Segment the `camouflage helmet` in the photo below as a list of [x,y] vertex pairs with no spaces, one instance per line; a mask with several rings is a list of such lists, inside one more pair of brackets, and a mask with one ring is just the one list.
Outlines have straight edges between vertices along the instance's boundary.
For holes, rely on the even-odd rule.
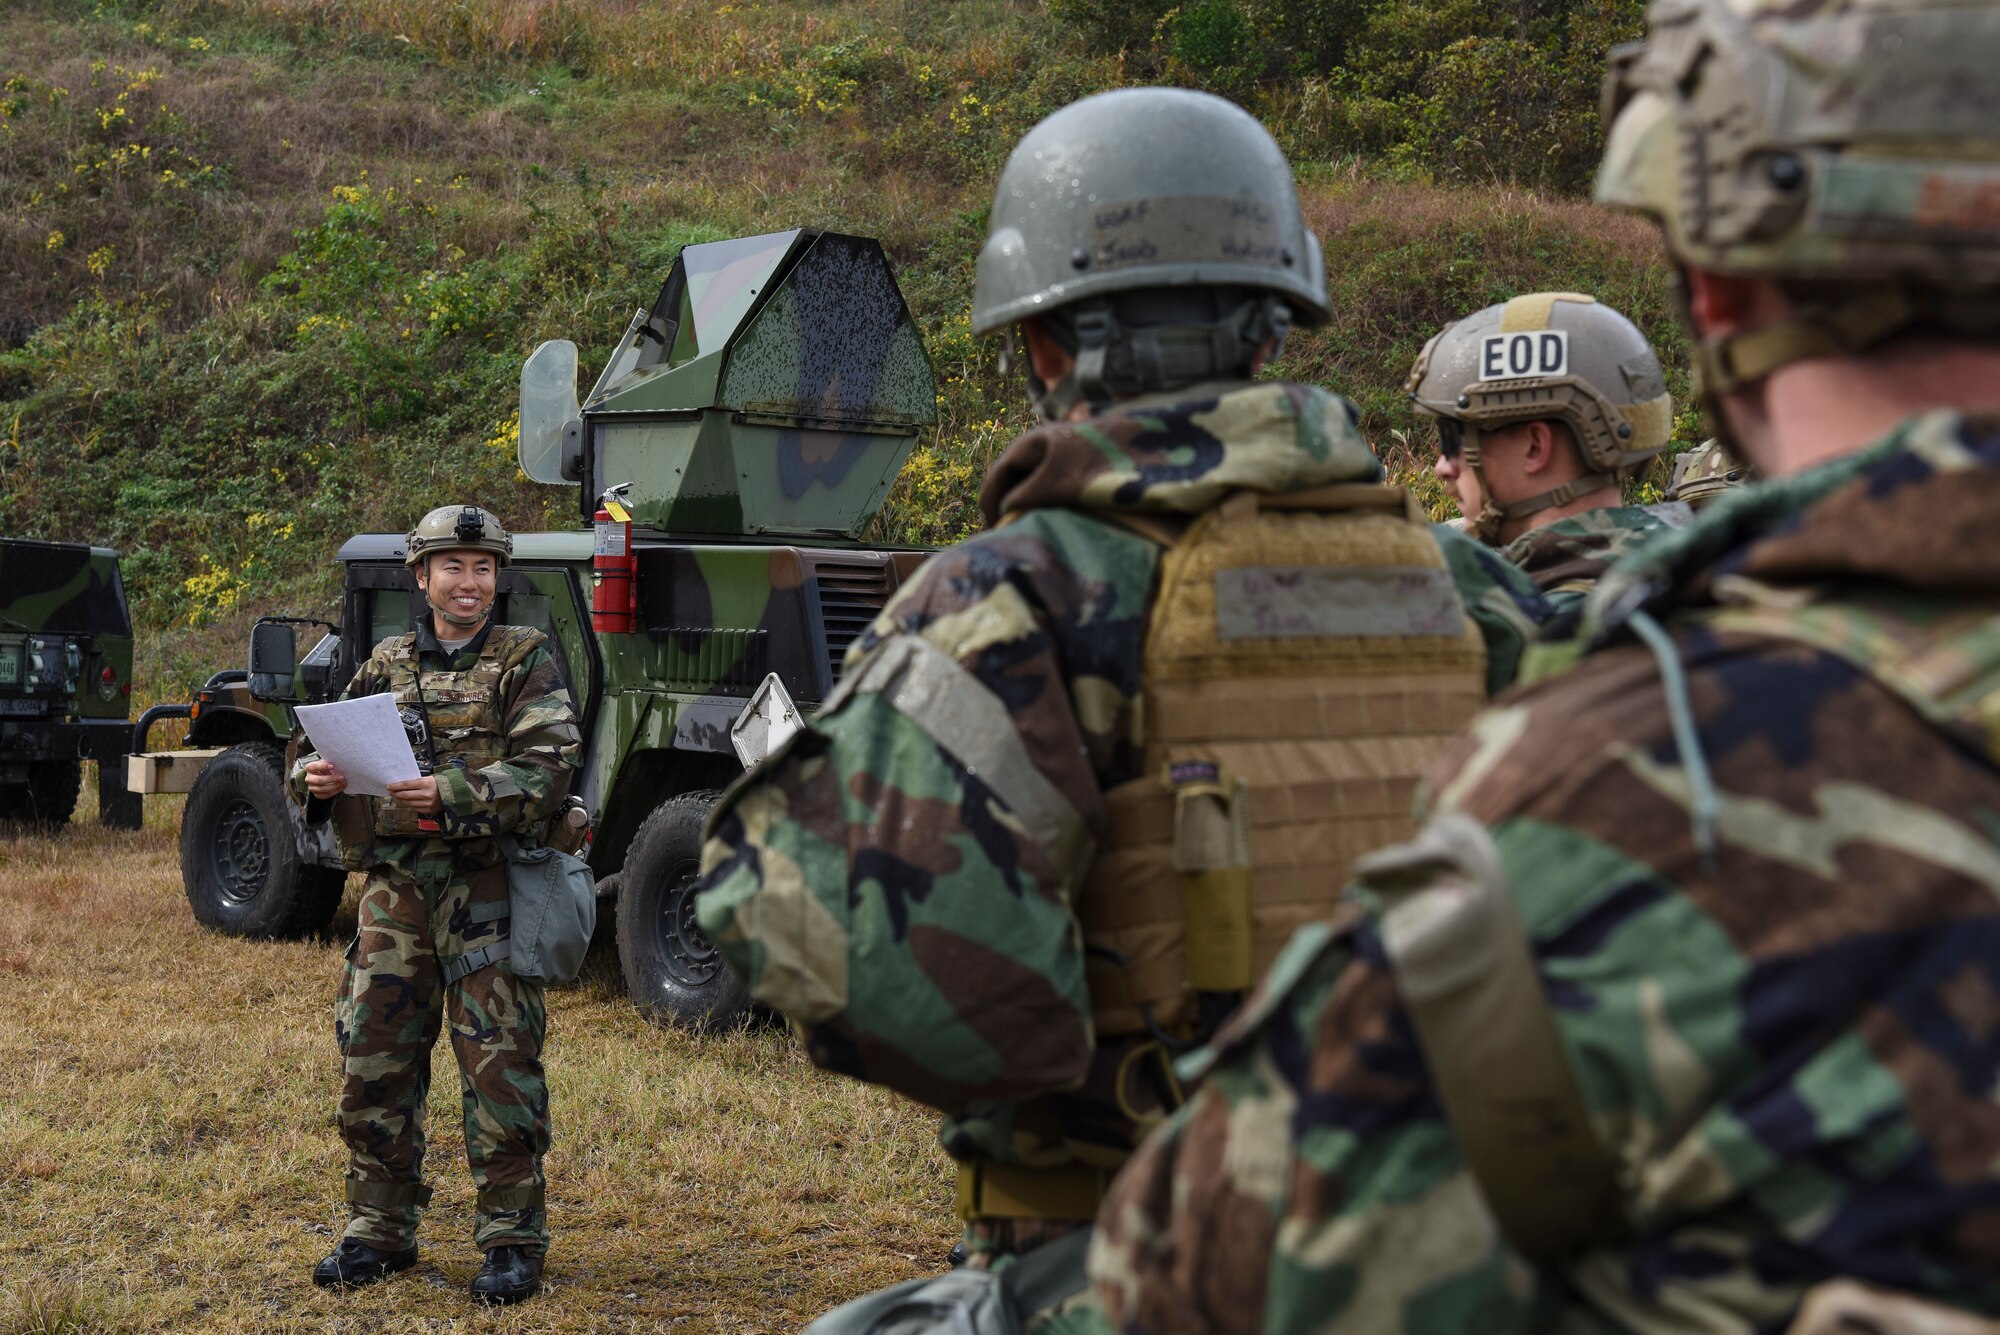
[[[1664,449],[1671,435],[1673,408],[1659,359],[1645,336],[1626,317],[1587,294],[1533,293],[1485,308],[1443,329],[1424,346],[1405,386],[1418,413],[1439,417],[1441,438],[1460,441],[1464,462],[1478,480],[1484,499],[1480,516],[1469,517],[1468,530],[1488,542],[1497,542],[1502,521],[1563,504],[1622,479]],[[1545,493],[1501,502],[1484,477],[1480,436],[1499,427],[1540,419],[1558,419],[1570,427],[1588,472]]]
[[[1036,395],[1047,416],[1085,397],[1100,403],[1119,394],[1167,388],[1237,371],[1267,339],[1281,346],[1292,323],[1321,324],[1330,317],[1320,245],[1305,223],[1285,155],[1257,119],[1223,98],[1182,88],[1130,88],[1087,97],[1044,118],[1016,146],[1000,176],[986,243],[978,256],[972,314],[975,333],[1009,329],[1023,319],[1063,312],[1075,339],[1076,384]],[[1129,302],[1151,296],[1153,307],[1135,315]],[[1227,294],[1218,310],[1213,293]]]
[[1718,439],[1710,439],[1674,458],[1670,482],[1665,494],[1665,500],[1684,502],[1696,510],[1702,509],[1724,495],[1745,485],[1752,479],[1751,470],[1732,456]]
[[415,568],[428,556],[447,551],[472,550],[491,553],[503,567],[511,559],[513,539],[496,516],[480,507],[469,505],[451,505],[434,509],[426,514],[408,534],[406,540],[406,566]]
[[1645,41],[1613,50],[1603,96],[1608,145],[1595,187],[1598,200],[1655,217],[1678,261],[1710,272],[1793,280],[1819,293],[1792,319],[1697,349],[1704,389],[1722,392],[1801,358],[1864,349],[1920,318],[1986,332],[2000,326],[2000,126],[1989,91],[2000,62],[2000,6],[1989,0],[1655,0]]

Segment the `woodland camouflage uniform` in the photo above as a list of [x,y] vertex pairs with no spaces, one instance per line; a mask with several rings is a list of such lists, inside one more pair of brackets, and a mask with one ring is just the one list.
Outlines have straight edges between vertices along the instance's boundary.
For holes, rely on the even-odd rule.
[[[1721,806],[1712,866],[1698,849],[1658,660],[1626,639],[1488,713],[1438,766],[1438,809],[1469,814],[1490,829],[1593,1119],[1624,1175],[1632,1238],[1590,1247],[1552,1268],[1532,1267],[1497,1231],[1439,1103],[1374,920],[1360,901],[1300,937],[1208,1054],[1202,1093],[1138,1154],[1105,1203],[1092,1269],[1112,1327],[1147,1332],[1780,1329],[1808,1286],[1843,1275],[2000,1314],[2000,1124],[1988,1099],[2000,1072],[1994,997],[2000,958],[2000,783],[1992,736],[1961,688],[1994,689],[2000,645],[1991,632],[1924,651],[1935,626],[1987,619],[2000,599],[2000,424],[1938,413],[1912,423],[1875,448],[1782,483],[1670,536],[1606,580],[1604,603],[1638,591],[1675,637]],[[1961,715],[1924,717],[1856,664],[1899,659],[1904,670]]]
[[[540,1057],[547,1025],[542,982],[515,977],[505,959],[488,962],[482,952],[505,939],[508,892],[506,860],[495,836],[512,835],[531,846],[564,801],[579,754],[579,726],[546,637],[535,629],[490,623],[469,643],[447,656],[427,617],[416,632],[385,639],[355,675],[347,697],[391,692],[403,709],[420,764],[433,765],[443,809],[431,818],[371,798],[336,797],[333,814],[345,857],[368,874],[334,1019],[345,1073],[337,1120],[351,1153],[347,1192],[352,1217],[344,1235],[390,1252],[410,1248],[429,1188],[422,1184],[425,1112],[432,1046],[447,1023],[460,1074],[467,1154],[478,1196],[475,1243],[482,1249],[509,1244],[544,1250],[548,1241],[542,1160],[549,1144],[548,1096]],[[293,769],[294,788],[303,796],[304,755]],[[321,814],[322,803],[308,799],[308,817]]]
[[[1482,715],[1433,772],[1433,820],[1418,840],[1370,859],[1342,911],[1303,932],[1192,1072],[1206,1078],[1193,1102],[1142,1147],[1105,1202],[1090,1263],[1097,1306],[1065,1313],[1069,1328],[1149,1332],[1781,1331],[1835,1279],[2000,1316],[2000,732],[2000,419],[1938,406],[1867,446],[1737,494],[1613,568],[1585,605],[1577,638],[1533,665],[1539,679]],[[1727,394],[1803,357],[1855,357],[1914,324],[1947,346],[1995,336],[2000,245],[1939,201],[1996,198],[2000,174],[1987,90],[2000,63],[2000,5],[1660,0],[1643,50],[1613,56],[1602,198],[1661,218],[1676,259],[1702,271],[1778,280],[1798,313],[1758,328],[1708,333],[1696,349],[1709,390]],[[1512,954],[1526,983],[1489,1025],[1439,1023],[1458,997],[1480,997]],[[1944,1330],[1937,1313],[1910,1325],[1826,1324],[1814,1330]],[[1516,1174],[1491,1151],[1521,1146]]]
[[1606,570],[1650,539],[1674,527],[1648,506],[1615,506],[1586,511],[1531,529],[1500,549],[1502,555],[1528,575],[1558,615],[1576,611]]
[[[1309,386],[1242,383],[1191,390],[1174,399],[1128,403],[1083,422],[1046,425],[1016,440],[987,475],[981,496],[989,531],[931,558],[849,653],[842,690],[788,750],[723,799],[704,854],[700,921],[758,1000],[799,1021],[816,1064],[888,1086],[947,1113],[942,1144],[961,1162],[1116,1168],[1163,1104],[1157,1059],[1135,1079],[1120,1076],[1139,1041],[1094,1041],[1074,899],[1106,822],[1105,792],[1140,775],[1147,722],[1140,707],[1141,669],[1160,547],[1118,521],[1127,516],[1173,519],[1203,512],[1238,488],[1272,495],[1380,478],[1380,465],[1355,430],[1352,404]],[[1527,629],[1546,611],[1520,574],[1474,541],[1449,532],[1440,536],[1453,582],[1490,648],[1493,684],[1506,683]],[[900,1041],[857,1030],[840,1013],[862,983],[906,996]],[[912,695],[875,670],[915,651],[948,656],[956,678],[935,695]],[[955,753],[934,740],[957,712],[990,716],[986,757]],[[1042,837],[1018,797],[1026,791],[1062,813],[1060,837]],[[868,980],[846,976],[851,937],[871,935]],[[974,1243],[1012,1250],[1030,1239],[974,1228]]]

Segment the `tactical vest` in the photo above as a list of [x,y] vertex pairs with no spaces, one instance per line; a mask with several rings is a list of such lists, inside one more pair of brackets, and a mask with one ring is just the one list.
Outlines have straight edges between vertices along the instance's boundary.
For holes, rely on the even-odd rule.
[[1412,835],[1411,809],[1419,782],[1444,742],[1468,723],[1484,700],[1485,651],[1425,517],[1401,488],[1353,484],[1285,494],[1239,492],[1180,529],[1141,516],[1113,519],[1163,545],[1142,665],[1144,774],[1107,792],[1107,826],[1075,901],[1087,948],[1087,979],[1098,1034],[1150,1032],[1184,1042],[1252,985],[1299,926],[1326,915],[1346,884],[1354,857]]
[[[434,773],[453,766],[477,770],[508,755],[505,717],[507,703],[500,698],[500,683],[505,674],[525,660],[546,637],[531,627],[495,625],[476,658],[463,669],[421,667],[414,633],[398,637],[377,649],[377,656],[386,659],[387,682],[381,689],[393,696],[404,719],[419,765]],[[366,809],[340,821],[337,827],[345,859],[352,865],[367,855],[351,845],[369,842],[352,838],[364,828],[376,838],[410,839],[437,836],[437,820],[375,798],[365,798]]]

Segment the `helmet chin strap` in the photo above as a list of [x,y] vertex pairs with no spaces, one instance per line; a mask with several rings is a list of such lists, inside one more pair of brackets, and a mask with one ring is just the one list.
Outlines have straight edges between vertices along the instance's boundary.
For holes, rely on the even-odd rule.
[[483,623],[491,613],[493,605],[491,602],[475,614],[456,614],[432,603],[432,609],[435,614],[451,625],[463,629],[468,629],[476,627]]
[[1472,423],[1461,423],[1464,434],[1461,458],[1479,486],[1482,502],[1479,513],[1467,521],[1464,531],[1489,546],[1504,546],[1501,532],[1504,521],[1566,504],[1618,480],[1615,474],[1602,472],[1586,473],[1548,490],[1514,501],[1498,502],[1485,473],[1479,446],[1480,430]]

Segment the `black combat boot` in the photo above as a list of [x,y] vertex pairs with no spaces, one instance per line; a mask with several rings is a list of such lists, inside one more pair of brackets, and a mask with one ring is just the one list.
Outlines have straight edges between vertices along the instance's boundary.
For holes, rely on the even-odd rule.
[[484,1264],[471,1282],[470,1291],[474,1298],[490,1304],[503,1305],[525,1301],[539,1291],[543,1257],[518,1245],[499,1245],[486,1251]]
[[414,1246],[402,1251],[384,1251],[360,1240],[342,1239],[331,1254],[318,1263],[313,1270],[313,1280],[318,1286],[328,1288],[366,1286],[391,1274],[410,1269],[415,1263],[418,1251]]

